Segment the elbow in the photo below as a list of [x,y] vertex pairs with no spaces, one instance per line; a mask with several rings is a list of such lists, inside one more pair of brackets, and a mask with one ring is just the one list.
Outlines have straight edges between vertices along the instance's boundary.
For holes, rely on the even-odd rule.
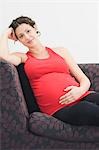
[[91,83],[91,82],[88,78],[88,83],[90,89]]
[[89,78],[87,77],[85,80],[85,82],[88,88],[89,89],[91,85],[91,82]]
[[17,61],[15,62],[16,61],[11,62],[10,60],[10,64],[11,63],[15,66],[17,66],[21,63]]
[[80,86],[83,92],[85,91],[85,92],[90,89],[91,82],[90,82],[89,78],[85,77],[81,79],[80,82]]

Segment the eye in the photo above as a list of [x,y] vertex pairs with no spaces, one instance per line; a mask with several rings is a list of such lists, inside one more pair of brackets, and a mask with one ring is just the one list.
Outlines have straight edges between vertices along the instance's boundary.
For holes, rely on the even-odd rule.
[[28,33],[32,30],[27,30],[27,34]]
[[23,34],[22,33],[19,37],[20,39],[23,38]]

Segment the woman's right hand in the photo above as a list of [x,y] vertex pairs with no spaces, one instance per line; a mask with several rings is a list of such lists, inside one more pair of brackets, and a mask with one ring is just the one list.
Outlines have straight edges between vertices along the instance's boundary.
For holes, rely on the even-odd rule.
[[6,32],[8,38],[12,40],[17,41],[17,39],[14,32],[13,28],[8,28]]

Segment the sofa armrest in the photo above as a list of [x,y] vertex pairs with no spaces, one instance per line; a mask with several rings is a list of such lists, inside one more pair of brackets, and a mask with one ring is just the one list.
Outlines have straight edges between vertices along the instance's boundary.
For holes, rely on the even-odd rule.
[[14,132],[15,132],[16,124],[14,124],[14,122],[18,122],[19,123],[18,125],[21,129],[24,128],[25,130],[26,126],[26,117],[28,117],[28,114],[24,99],[21,88],[18,76],[15,66],[2,59],[0,61],[0,105],[2,120],[2,126],[5,127],[3,126],[7,127],[5,131],[10,130]]
[[68,142],[99,142],[99,127],[96,127],[90,126],[90,129],[89,126],[73,126],[69,124],[67,124],[57,119],[52,116],[50,116],[46,114],[38,112],[35,112],[31,114],[29,120],[29,130],[33,133],[37,135],[42,136],[48,137],[52,139],[65,141]]

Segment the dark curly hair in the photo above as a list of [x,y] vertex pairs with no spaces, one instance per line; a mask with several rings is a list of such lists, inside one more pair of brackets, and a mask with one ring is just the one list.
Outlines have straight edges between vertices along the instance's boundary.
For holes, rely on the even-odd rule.
[[[35,20],[34,22],[31,18],[25,16],[21,16],[13,20],[11,24],[10,23],[9,28],[12,27],[14,31],[15,32],[16,28],[23,23],[24,23],[28,24],[34,28],[35,28],[36,22],[35,24]],[[16,32],[15,35],[17,38],[16,34]]]

